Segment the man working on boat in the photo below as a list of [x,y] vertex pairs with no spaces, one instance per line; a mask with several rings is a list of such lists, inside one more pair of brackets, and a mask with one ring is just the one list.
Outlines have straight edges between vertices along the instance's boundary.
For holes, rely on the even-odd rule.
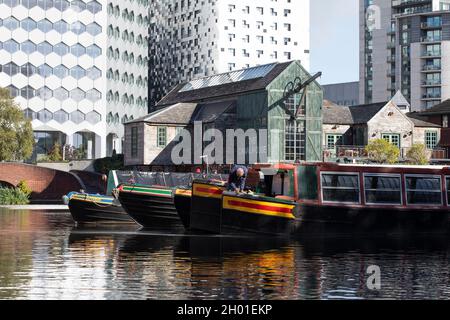
[[235,166],[232,170],[229,176],[228,183],[228,191],[233,191],[237,193],[241,193],[244,191],[245,187],[246,180],[248,173],[248,169],[244,166]]

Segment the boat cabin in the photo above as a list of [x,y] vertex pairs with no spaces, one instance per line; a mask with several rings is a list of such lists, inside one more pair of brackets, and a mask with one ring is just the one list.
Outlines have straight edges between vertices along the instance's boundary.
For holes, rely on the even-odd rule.
[[417,166],[349,165],[330,163],[305,163],[299,164],[258,165],[252,168],[260,173],[262,182],[259,189],[268,196],[308,204],[334,206],[371,207],[437,208],[449,209],[450,181],[450,168],[442,166]]

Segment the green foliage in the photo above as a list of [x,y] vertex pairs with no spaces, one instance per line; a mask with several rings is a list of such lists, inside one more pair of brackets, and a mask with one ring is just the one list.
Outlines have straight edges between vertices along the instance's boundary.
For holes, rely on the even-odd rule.
[[55,143],[52,149],[48,155],[48,159],[52,162],[60,162],[63,160],[61,152],[61,146],[59,143]]
[[25,180],[21,180],[17,186],[17,190],[18,189],[24,193],[28,197],[32,194],[32,190],[28,185],[28,184]]
[[400,149],[383,139],[377,139],[370,142],[366,147],[366,151],[369,155],[369,158],[373,161],[377,163],[384,164],[393,164],[398,162],[400,154]]
[[0,205],[25,205],[29,203],[29,197],[22,191],[18,188],[0,188]]
[[8,89],[0,88],[0,161],[17,161],[27,159],[32,155],[34,140],[33,129],[30,121],[26,119],[20,107],[13,100]]
[[107,174],[112,170],[119,170],[123,168],[124,166],[124,159],[123,155],[116,155],[113,157],[109,157],[95,160],[94,164],[94,168],[97,173],[106,174]]
[[428,165],[430,161],[429,156],[428,157],[426,146],[423,144],[414,144],[409,150],[407,153],[407,159],[410,164],[417,165]]
[[83,146],[81,146],[78,148],[76,148],[70,145],[65,145],[65,159],[71,161],[77,160],[81,160],[85,159],[86,155],[86,153]]

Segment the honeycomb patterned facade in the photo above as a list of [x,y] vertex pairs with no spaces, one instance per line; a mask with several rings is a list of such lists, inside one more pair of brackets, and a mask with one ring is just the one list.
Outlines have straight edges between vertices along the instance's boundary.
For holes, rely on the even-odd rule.
[[304,67],[309,68],[309,48],[310,0],[304,0],[194,0],[158,0],[150,3],[150,44],[149,53],[150,61],[149,72],[150,76],[149,89],[150,109],[177,84],[202,77],[274,62],[281,62],[299,59]]
[[[58,132],[64,136],[62,143],[70,145],[93,146],[86,154],[87,158],[101,157],[112,153],[112,148],[120,153],[122,148],[123,129],[121,123],[108,121],[110,113],[120,118],[133,119],[147,114],[147,71],[145,59],[148,45],[144,40],[148,33],[148,0],[0,0],[0,86],[9,88],[12,95],[24,111],[26,116],[32,119],[35,132]],[[109,28],[120,28],[121,32],[134,33],[137,39],[129,40],[126,44],[109,33]],[[126,60],[110,57],[107,50],[112,47],[116,49],[127,48]],[[119,74],[119,78],[128,79],[126,83],[108,78],[110,68]],[[120,96],[119,100],[109,99],[108,91]],[[79,139],[81,131],[83,139]]]

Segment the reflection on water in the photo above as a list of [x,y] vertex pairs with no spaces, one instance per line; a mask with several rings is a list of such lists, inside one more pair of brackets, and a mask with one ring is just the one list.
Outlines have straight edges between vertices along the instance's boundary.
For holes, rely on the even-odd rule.
[[[363,239],[337,238],[292,240],[267,238],[243,238],[185,235],[179,230],[171,231],[159,228],[149,231],[139,231],[137,227],[76,228],[69,214],[61,213],[55,214],[40,212],[14,212],[0,211],[0,299],[359,299],[416,299],[420,298],[437,299],[450,299],[449,241],[446,237],[406,239],[393,238]],[[371,265],[381,266],[381,291],[372,291],[367,288],[367,268]]]

